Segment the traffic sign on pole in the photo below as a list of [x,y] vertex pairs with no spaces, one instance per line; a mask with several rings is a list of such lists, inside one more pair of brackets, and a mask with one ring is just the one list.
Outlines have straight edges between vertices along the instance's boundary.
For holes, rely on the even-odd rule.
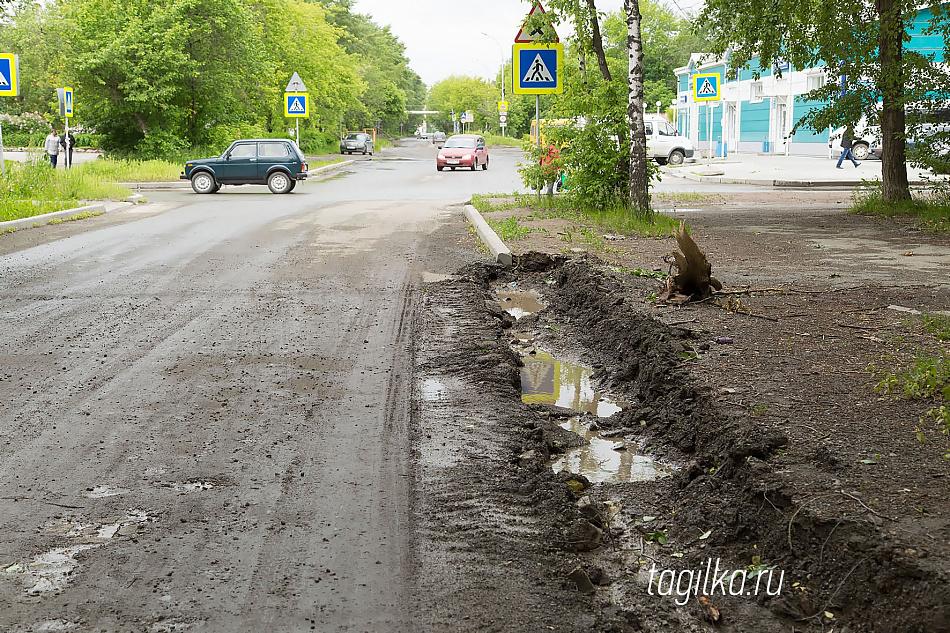
[[[544,36],[547,29],[536,29],[526,33],[523,26],[515,37],[515,43],[533,43],[540,39]],[[529,18],[536,13],[544,14],[546,13],[542,5],[539,2],[534,4],[527,17]],[[551,37],[545,38],[555,42],[560,42],[559,37],[553,27],[554,26],[550,26],[548,35]]]
[[0,96],[19,96],[18,59],[17,54],[0,54]]
[[309,118],[308,97],[307,93],[285,93],[284,97],[285,103],[285,117]]
[[498,104],[498,110],[500,113],[507,112],[508,110],[508,102],[506,101],[499,101]]
[[514,44],[513,49],[513,92],[517,94],[550,94],[563,92],[563,84],[561,70],[563,66],[563,45],[558,43],[550,44]]
[[63,88],[57,88],[57,93],[59,104],[59,115],[65,117],[69,117],[73,116],[73,92],[71,88],[67,87]]
[[502,113],[499,117],[500,124],[501,123],[506,123],[507,119],[507,116],[503,114]]
[[721,75],[718,73],[705,73],[693,75],[693,101],[716,101],[720,100],[721,84]]

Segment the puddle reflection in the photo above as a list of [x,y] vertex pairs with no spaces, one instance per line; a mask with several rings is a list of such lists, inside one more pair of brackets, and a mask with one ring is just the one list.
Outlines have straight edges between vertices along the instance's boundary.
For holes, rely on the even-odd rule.
[[[560,361],[545,352],[537,351],[521,356],[525,366],[521,369],[522,397],[523,402],[553,405],[604,417],[612,415],[625,407],[626,403],[614,401],[602,396],[594,389],[591,378],[594,371],[585,367]],[[561,424],[562,428],[572,431],[588,440],[589,444],[569,451],[551,465],[556,472],[565,469],[584,476],[593,483],[612,482],[647,481],[670,475],[673,470],[656,462],[652,457],[637,452],[636,448],[620,440],[606,439],[589,430],[582,417],[574,417]]]
[[517,320],[529,314],[533,314],[538,312],[546,306],[541,301],[540,293],[534,290],[522,290],[510,287],[496,289],[496,295],[502,309],[509,313]]
[[554,405],[594,414],[600,417],[607,417],[621,410],[625,403],[617,403],[601,397],[593,388],[591,378],[593,372],[589,368],[560,361],[545,352],[538,351],[522,357],[525,366],[521,370],[522,392],[522,400],[527,403],[537,403]]

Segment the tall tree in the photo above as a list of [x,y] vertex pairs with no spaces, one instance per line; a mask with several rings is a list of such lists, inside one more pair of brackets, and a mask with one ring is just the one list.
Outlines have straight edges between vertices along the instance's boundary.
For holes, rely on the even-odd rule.
[[707,0],[700,22],[711,30],[711,52],[718,55],[729,53],[729,65],[734,72],[757,61],[754,70],[760,72],[779,60],[787,60],[797,68],[825,66],[826,86],[811,92],[808,97],[820,103],[798,122],[816,131],[857,122],[861,116],[880,123],[883,137],[882,180],[884,199],[891,201],[910,199],[906,170],[905,140],[907,136],[905,109],[930,100],[937,94],[946,94],[947,70],[934,53],[923,54],[907,50],[908,28],[919,13],[931,19],[930,29],[946,32],[947,12],[942,3],[905,0],[749,0],[739,3],[728,0]]
[[[638,0],[625,0],[624,9],[628,30],[627,40],[628,64],[625,75],[627,79],[627,131],[619,139],[620,147],[629,147],[628,175],[628,202],[636,214],[652,215],[649,203],[649,189],[650,171],[647,164],[643,105],[643,50],[640,29],[641,18]],[[603,44],[599,23],[600,15],[593,0],[551,0],[551,12],[544,14],[536,13],[526,21],[526,28],[533,31],[539,29],[545,34],[540,41],[550,41],[554,30],[546,27],[557,22],[560,16],[570,20],[575,28],[575,44],[579,59],[584,59],[588,51],[597,57],[601,76],[607,85],[614,81]],[[602,108],[605,114],[611,110],[609,104]]]
[[624,7],[628,27],[627,44],[629,59],[628,84],[629,88],[628,115],[630,126],[630,163],[629,170],[630,192],[630,205],[641,214],[648,215],[652,212],[649,205],[649,172],[647,167],[643,91],[643,62],[644,56],[641,32],[641,15],[638,0],[624,0]]

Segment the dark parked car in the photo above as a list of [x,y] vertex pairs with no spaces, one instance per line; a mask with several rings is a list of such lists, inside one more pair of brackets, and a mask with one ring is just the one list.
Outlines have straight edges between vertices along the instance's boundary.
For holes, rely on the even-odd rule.
[[480,165],[484,171],[488,169],[489,157],[485,141],[482,136],[473,134],[458,134],[448,138],[439,152],[437,158],[437,170],[442,171],[446,166],[453,170],[457,168],[466,167],[474,171]]
[[217,193],[223,184],[241,185],[246,184],[266,184],[273,194],[288,193],[294,189],[298,180],[305,180],[308,174],[308,167],[304,156],[293,141],[281,139],[249,139],[236,141],[219,157],[188,161],[179,179],[190,180],[193,190],[200,194]]
[[446,133],[439,131],[437,131],[432,133],[432,143],[437,144],[441,147],[445,143],[446,139]]
[[350,132],[341,141],[340,148],[341,154],[351,154],[354,152],[360,152],[364,155],[368,153],[373,156],[374,142],[371,134],[356,132]]

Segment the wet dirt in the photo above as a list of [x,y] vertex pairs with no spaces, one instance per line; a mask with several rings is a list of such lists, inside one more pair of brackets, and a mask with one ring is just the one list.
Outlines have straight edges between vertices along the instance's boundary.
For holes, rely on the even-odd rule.
[[[713,631],[694,592],[681,606],[676,595],[659,596],[649,582],[649,567],[681,574],[716,562],[747,573],[784,572],[783,590],[776,595],[750,589],[742,595],[711,595],[721,617],[715,631],[949,631],[950,623],[950,510],[945,440],[936,428],[925,428],[925,445],[914,437],[930,401],[897,400],[877,394],[867,366],[894,358],[906,360],[916,349],[945,350],[910,313],[887,309],[891,304],[934,313],[950,306],[950,281],[940,273],[950,265],[950,240],[897,224],[844,213],[837,207],[803,204],[796,209],[734,206],[683,215],[730,294],[715,302],[672,308],[652,302],[662,282],[627,271],[665,269],[661,258],[675,247],[670,240],[631,238],[607,241],[596,257],[578,257],[570,244],[551,243],[551,218],[545,219],[547,231],[510,245],[525,264],[494,282],[539,290],[545,308],[510,325],[510,336],[592,366],[594,387],[632,403],[619,414],[597,421],[598,432],[633,438],[653,454],[684,466],[671,477],[652,481],[594,484],[577,491],[572,480],[560,482],[578,499],[615,502],[621,508],[612,542],[576,556],[582,568],[611,570],[612,588],[598,588],[593,595],[605,613],[622,613],[626,624],[642,631]],[[664,539],[641,557],[621,557],[616,550],[630,532]],[[556,410],[537,412],[554,426],[564,423]],[[551,449],[546,430],[531,450]],[[490,217],[519,216],[514,209]],[[547,264],[537,249],[554,256]]]

